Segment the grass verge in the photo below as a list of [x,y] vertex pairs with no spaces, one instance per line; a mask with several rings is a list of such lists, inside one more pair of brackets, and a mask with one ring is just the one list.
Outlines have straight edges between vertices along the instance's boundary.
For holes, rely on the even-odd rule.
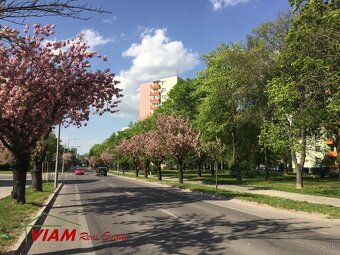
[[21,205],[19,204],[14,204],[10,196],[0,199],[0,254],[4,254],[8,248],[16,242],[24,230],[24,225],[31,221],[37,212],[43,205],[45,200],[47,199],[54,189],[54,185],[52,181],[47,183],[43,183],[43,192],[33,192],[30,187],[26,188],[26,204]]
[[7,174],[5,175],[9,174],[13,174],[14,173],[10,170],[1,170],[0,172],[0,176],[2,174]]
[[[281,173],[270,173],[270,179],[266,181],[264,175],[260,175],[252,178],[244,178],[241,186],[250,187],[255,187],[259,189],[269,189],[304,194],[340,198],[340,182],[339,178],[321,178],[317,175],[305,174],[303,175],[304,189],[295,189],[296,181],[296,177],[294,174],[284,175]],[[207,172],[202,172],[202,177],[198,177],[196,172],[191,170],[186,170],[183,177],[188,181],[198,181],[204,184],[215,184],[215,177]],[[219,174],[219,184],[234,185],[239,185],[234,177],[222,170]],[[178,171],[174,170],[163,170],[162,174],[165,177],[174,178],[178,179]]]
[[[231,198],[236,198],[241,200],[263,204],[278,208],[290,210],[321,214],[325,215],[329,218],[340,219],[340,208],[332,206],[327,205],[323,205],[306,202],[297,201],[293,200],[256,194],[236,192],[225,190],[217,190],[217,194],[221,196],[225,196]],[[216,194],[214,187],[209,187],[197,184],[188,183],[180,184],[172,181],[162,180],[164,181],[159,181],[155,179],[141,177],[137,177],[139,179],[151,182],[156,182],[166,184],[172,187],[207,193],[212,194]],[[112,172],[115,175],[137,178],[131,174],[126,174],[124,175],[120,173]]]

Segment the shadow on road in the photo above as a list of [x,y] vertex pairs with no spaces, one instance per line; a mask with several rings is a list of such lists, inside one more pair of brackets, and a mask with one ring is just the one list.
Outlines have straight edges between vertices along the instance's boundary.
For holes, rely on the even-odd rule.
[[[124,241],[93,241],[94,248],[79,248],[67,250],[67,254],[80,254],[94,251],[97,254],[222,254],[235,254],[235,241],[239,241],[238,246],[244,242],[245,247],[250,242],[263,242],[265,246],[269,243],[283,252],[288,250],[293,244],[296,249],[284,254],[292,254],[296,253],[297,242],[303,240],[305,248],[317,244],[329,247],[335,247],[334,242],[338,246],[339,239],[333,239],[328,236],[322,238],[314,232],[321,228],[309,226],[307,222],[300,222],[301,227],[297,227],[297,222],[292,226],[288,219],[264,219],[254,216],[252,220],[245,220],[235,219],[235,215],[230,215],[220,212],[218,216],[208,217],[189,211],[179,219],[165,214],[154,216],[152,211],[183,207],[186,205],[207,200],[226,200],[226,197],[214,197],[210,195],[179,191],[175,189],[171,190],[161,187],[109,187],[100,185],[99,179],[85,180],[66,180],[64,184],[78,183],[81,200],[84,211],[80,210],[78,205],[64,206],[57,206],[65,209],[62,214],[66,216],[83,214],[98,217],[105,217],[105,227],[113,229],[117,226],[124,226],[124,229],[135,229],[136,225],[143,226],[143,230],[126,233],[128,239]],[[51,252],[43,254],[59,254],[59,252]],[[142,218],[136,214],[144,213]],[[107,253],[109,248],[113,253]],[[207,207],[214,206],[206,203]]]

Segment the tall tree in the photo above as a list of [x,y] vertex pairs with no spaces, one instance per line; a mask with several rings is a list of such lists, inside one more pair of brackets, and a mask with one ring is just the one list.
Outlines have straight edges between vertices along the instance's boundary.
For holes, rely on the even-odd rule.
[[196,148],[197,144],[198,136],[189,123],[185,120],[181,118],[177,118],[172,116],[160,115],[156,118],[156,123],[159,130],[163,135],[166,142],[166,149],[171,157],[175,159],[177,163],[179,172],[179,183],[183,183],[184,164],[184,160],[188,153]]
[[257,122],[261,130],[261,134],[259,134],[259,143],[263,157],[262,164],[264,163],[266,180],[269,180],[269,165],[273,162],[269,159],[273,158],[274,154],[277,155],[286,161],[288,160],[286,151],[288,147],[287,139],[282,135],[280,135],[280,126],[274,124],[275,120],[273,114],[272,108],[268,106],[268,97],[265,92],[269,80],[272,79],[275,74],[276,66],[276,61],[285,45],[285,39],[290,29],[293,18],[291,11],[284,12],[286,13],[281,13],[276,20],[267,22],[262,24],[253,30],[253,32],[249,35],[247,40],[248,50],[255,58],[253,62],[257,67],[258,79],[257,78],[258,90],[256,103],[257,115]]
[[[88,71],[89,62],[97,53],[89,50],[81,35],[71,40],[42,44],[43,40],[54,33],[53,26],[49,25],[42,27],[36,23],[33,30],[33,34],[29,34],[29,26],[25,29],[23,37],[17,30],[4,26],[0,31],[0,37],[8,39],[11,43],[0,42],[0,102],[2,106],[0,110],[0,140],[6,148],[12,152],[16,160],[13,175],[14,183],[12,197],[16,203],[25,203],[25,197],[26,175],[32,153],[39,139],[52,127],[63,122],[66,126],[72,124],[80,126],[88,119],[92,109],[101,114],[108,111],[114,112],[117,104],[116,98],[120,96],[120,89],[116,88],[117,83],[114,79],[114,75],[108,70],[102,71]],[[105,55],[102,60],[107,60]]]
[[161,165],[165,159],[167,155],[167,150],[165,137],[159,128],[158,130],[153,130],[148,132],[146,143],[146,147],[145,145],[146,152],[151,160],[151,162],[155,164],[157,168],[157,172],[158,180],[162,180],[162,176]]
[[[205,141],[213,141],[216,137],[221,137],[222,141],[225,145],[231,145],[233,168],[238,182],[242,181],[240,166],[240,159],[241,153],[245,152],[249,155],[249,149],[257,144],[258,124],[254,117],[258,115],[257,105],[260,98],[260,94],[264,87],[263,82],[260,78],[262,75],[260,66],[263,66],[266,60],[259,55],[257,48],[251,51],[242,45],[238,44],[231,44],[229,45],[221,44],[213,51],[203,56],[208,68],[201,73],[202,88],[206,91],[207,95],[203,100],[199,107],[199,113],[198,122],[202,135],[206,136]],[[257,132],[249,132],[249,130],[254,130]],[[245,149],[242,149],[243,144]]]
[[297,13],[285,41],[286,45],[279,58],[279,75],[271,81],[268,90],[270,104],[273,108],[277,119],[283,127],[282,131],[286,132],[290,147],[291,155],[297,173],[296,186],[299,190],[303,187],[302,172],[306,155],[306,141],[308,136],[314,135],[322,126],[329,127],[336,142],[339,132],[339,107],[333,107],[335,102],[339,102],[339,49],[338,44],[340,37],[340,22],[338,17],[340,5],[340,1],[309,0],[311,1],[294,1]]

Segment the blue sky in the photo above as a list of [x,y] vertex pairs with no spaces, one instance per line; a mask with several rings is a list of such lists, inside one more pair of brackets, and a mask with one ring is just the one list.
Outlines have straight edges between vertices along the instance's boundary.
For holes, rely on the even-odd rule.
[[56,24],[56,32],[52,39],[60,40],[72,37],[83,31],[90,44],[95,49],[109,56],[108,62],[92,62],[92,68],[101,69],[110,68],[121,82],[120,86],[123,90],[124,97],[117,113],[91,117],[87,127],[78,128],[72,127],[61,129],[61,138],[64,144],[70,138],[76,138],[76,140],[70,140],[70,146],[79,146],[78,153],[85,153],[96,143],[100,143],[111,135],[125,127],[132,121],[137,120],[139,100],[138,88],[140,83],[174,75],[178,72],[182,78],[190,78],[195,76],[198,71],[204,69],[204,65],[200,60],[200,56],[212,50],[219,44],[245,40],[246,36],[254,28],[264,22],[275,19],[279,13],[289,9],[288,0],[95,0],[83,0],[95,7],[100,7],[113,13],[111,14],[102,14],[86,13],[85,16],[91,16],[90,20],[85,21],[56,17],[27,19],[26,23]]

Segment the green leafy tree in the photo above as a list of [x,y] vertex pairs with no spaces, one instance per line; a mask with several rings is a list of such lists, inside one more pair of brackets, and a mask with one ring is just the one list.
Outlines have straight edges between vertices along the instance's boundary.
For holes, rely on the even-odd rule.
[[299,7],[291,28],[285,40],[286,45],[279,57],[278,63],[280,68],[277,77],[273,78],[268,87],[269,103],[275,112],[275,117],[282,129],[287,135],[292,158],[296,171],[296,188],[303,188],[302,171],[306,155],[306,141],[308,136],[318,132],[324,126],[328,128],[334,136],[335,144],[339,133],[339,107],[332,107],[339,99],[339,53],[338,49],[339,35],[339,13],[340,1],[332,1],[310,0],[312,1],[294,1],[295,6]]

